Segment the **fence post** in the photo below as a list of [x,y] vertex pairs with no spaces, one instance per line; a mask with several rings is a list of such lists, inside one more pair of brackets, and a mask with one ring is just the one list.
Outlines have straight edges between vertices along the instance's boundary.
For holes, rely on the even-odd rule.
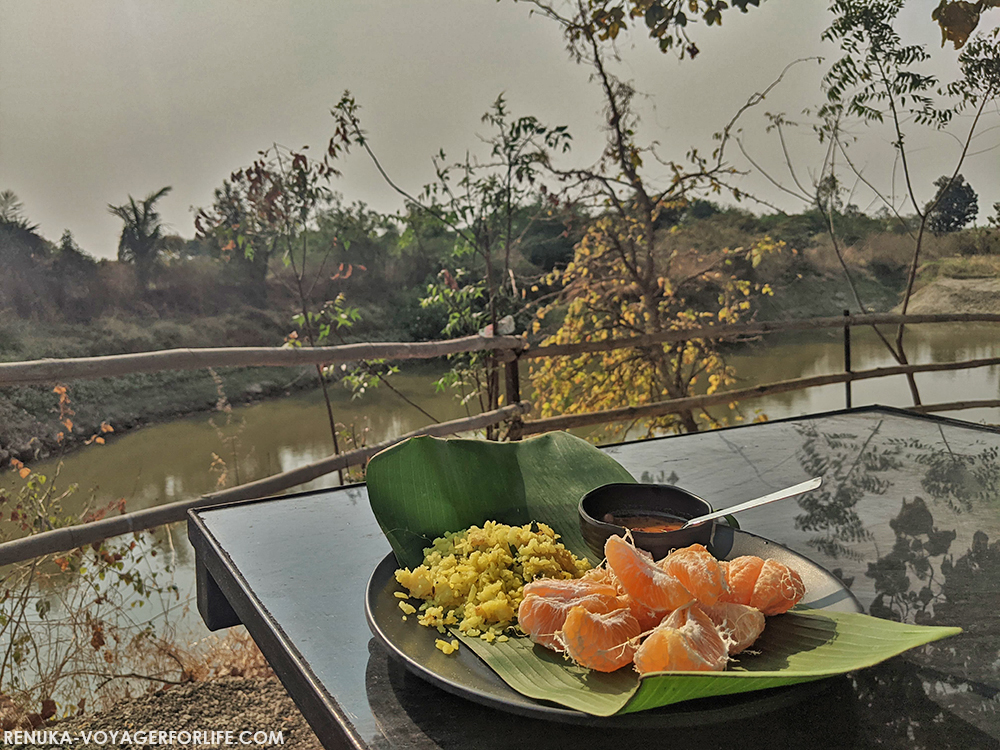
[[[845,319],[843,331],[844,351],[844,363],[845,373],[851,373],[851,338],[850,311],[844,308],[843,313]],[[852,382],[849,380],[845,382],[845,392],[846,408],[852,408]]]
[[[505,373],[506,401],[508,405],[520,402],[519,365],[520,351],[511,351],[505,359]],[[523,421],[520,415],[516,415],[510,420],[507,435],[508,440],[515,441],[520,440],[522,436]]]

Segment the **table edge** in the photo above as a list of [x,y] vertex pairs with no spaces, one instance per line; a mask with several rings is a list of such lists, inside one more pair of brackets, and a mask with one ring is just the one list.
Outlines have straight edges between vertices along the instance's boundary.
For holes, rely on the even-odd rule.
[[[359,735],[349,715],[332,696],[327,693],[304,659],[281,628],[274,620],[201,519],[192,509],[188,514],[188,537],[202,563],[211,574],[292,699],[327,750],[344,747],[360,750],[368,750],[368,745]],[[316,729],[330,731],[343,741],[331,746]]]

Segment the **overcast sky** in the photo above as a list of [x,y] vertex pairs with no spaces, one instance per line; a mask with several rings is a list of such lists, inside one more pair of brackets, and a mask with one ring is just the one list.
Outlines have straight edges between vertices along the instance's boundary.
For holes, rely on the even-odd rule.
[[[106,207],[172,185],[160,206],[170,230],[188,238],[194,234],[192,208],[210,204],[214,187],[273,143],[323,149],[334,128],[329,110],[346,88],[356,96],[373,147],[394,179],[414,192],[432,177],[430,157],[441,148],[458,158],[487,131],[479,117],[502,91],[514,115],[532,114],[548,124],[568,124],[574,137],[573,159],[589,165],[601,150],[601,98],[586,69],[569,61],[558,26],[510,0],[267,0],[65,0],[0,0],[0,188],[16,191],[30,220],[52,241],[68,227],[84,250],[98,257],[114,257],[121,223]],[[769,0],[749,14],[726,13],[723,28],[694,28],[702,53],[693,61],[660,54],[642,37],[622,41],[620,74],[642,90],[642,137],[658,141],[660,154],[681,160],[692,145],[711,152],[712,137],[753,93],[765,89],[792,60],[813,55],[835,56],[836,50],[818,40],[829,19],[825,0]],[[757,159],[784,179],[782,160],[773,139],[765,133],[764,111],[784,112],[796,120],[804,107],[820,103],[819,80],[826,65],[797,65],[764,104],[742,119],[745,140]],[[349,201],[362,200],[384,211],[402,206],[361,153],[343,163],[344,176],[333,185]],[[991,130],[976,142],[977,154],[962,171],[980,195],[980,222],[1000,198],[1000,151],[987,149],[1000,141],[1000,130]],[[938,135],[913,142],[920,199],[931,199],[933,179],[952,168],[959,149],[957,138]],[[894,156],[888,133],[861,131],[856,156],[870,180],[890,189]],[[903,33],[929,43],[936,69],[946,75],[954,70],[955,51],[940,48],[938,31],[929,19],[929,2],[911,2],[903,19]],[[802,176],[817,165],[820,154],[806,129],[790,143]],[[756,176],[745,185],[789,211],[802,207]],[[854,200],[866,209],[869,199],[859,191]],[[954,132],[961,135],[968,121],[959,119]],[[748,167],[733,148],[734,165]]]

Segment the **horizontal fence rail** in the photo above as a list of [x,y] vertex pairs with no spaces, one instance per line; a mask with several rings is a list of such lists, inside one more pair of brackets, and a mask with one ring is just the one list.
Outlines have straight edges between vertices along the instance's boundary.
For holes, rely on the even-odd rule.
[[412,437],[427,435],[439,437],[479,429],[519,417],[532,409],[529,402],[523,401],[490,412],[428,426],[375,445],[329,457],[280,474],[189,500],[175,502],[96,521],[44,532],[0,544],[0,567],[53,553],[68,551],[116,536],[150,529],[166,524],[184,520],[189,510],[207,508],[227,503],[265,497],[352,465],[361,465],[378,452]]
[[404,342],[362,343],[328,347],[231,347],[175,349],[119,355],[0,363],[0,387],[52,383],[77,379],[88,379],[148,372],[226,367],[268,366],[277,367],[353,362],[380,359],[396,360],[427,359],[454,354],[497,350],[522,359],[577,355],[623,348],[631,348],[703,338],[723,340],[774,333],[882,325],[958,322],[1000,322],[1000,314],[977,314],[929,315],[868,314],[774,322],[737,324],[665,331],[657,334],[582,343],[529,348],[525,339],[517,336],[472,336],[437,342]]
[[907,410],[922,414],[979,408],[993,408],[1000,407],[1000,400],[971,400],[973,401],[951,402],[927,405],[918,405],[907,407]]
[[518,351],[527,346],[523,338],[511,336],[484,337],[470,336],[439,342],[398,343],[360,343],[329,347],[233,347],[173,349],[131,354],[65,359],[46,359],[22,362],[0,363],[0,386],[28,385],[60,382],[64,380],[87,379],[171,370],[187,370],[222,367],[326,365],[350,362],[385,359],[394,360],[427,359],[454,354],[489,350]]

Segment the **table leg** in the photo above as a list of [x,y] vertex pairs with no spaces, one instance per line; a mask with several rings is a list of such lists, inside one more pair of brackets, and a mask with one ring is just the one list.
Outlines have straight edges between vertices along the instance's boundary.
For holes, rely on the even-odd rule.
[[241,624],[241,619],[234,610],[213,576],[208,570],[201,557],[196,550],[196,565],[197,607],[208,629],[212,631],[228,628]]

